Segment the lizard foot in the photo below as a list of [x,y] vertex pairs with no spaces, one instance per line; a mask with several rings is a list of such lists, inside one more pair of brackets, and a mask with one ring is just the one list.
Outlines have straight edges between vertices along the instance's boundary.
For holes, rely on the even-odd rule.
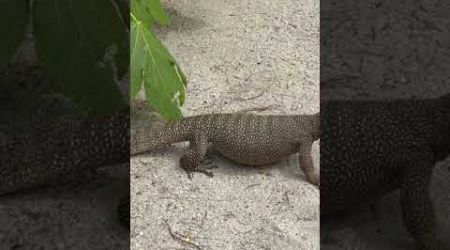
[[313,175],[307,176],[307,181],[312,184],[318,187],[320,187],[320,175],[316,174],[311,174]]
[[214,162],[209,162],[201,165],[203,166],[202,169],[210,170],[219,168],[218,167],[218,166],[214,164],[212,163]]
[[207,170],[212,168],[200,168],[196,157],[190,157],[190,155],[183,155],[180,160],[180,164],[181,166],[187,174],[189,179],[192,180],[192,176],[194,172],[202,173],[207,176],[209,177],[213,177],[213,173],[210,171]]
[[192,180],[192,176],[194,172],[197,172],[202,173],[209,177],[213,177],[213,173],[209,171],[208,172],[208,168],[204,167],[203,168],[199,167],[201,161],[202,161],[198,155],[194,153],[187,153],[180,158],[180,163],[181,167],[185,170],[187,174],[189,179]]
[[188,170],[190,171],[185,170],[187,174],[188,179],[192,180],[192,177],[195,172],[201,173],[207,176],[212,178],[213,177],[213,173],[212,172],[205,169],[197,169],[193,170]]
[[213,177],[213,173],[212,172],[205,169],[198,169],[197,172],[202,173],[207,176],[212,178]]
[[202,163],[201,166],[202,167],[197,167],[195,171],[196,172],[202,173],[209,177],[213,178],[213,174],[210,170],[218,168],[218,166],[212,163],[212,161],[207,164]]

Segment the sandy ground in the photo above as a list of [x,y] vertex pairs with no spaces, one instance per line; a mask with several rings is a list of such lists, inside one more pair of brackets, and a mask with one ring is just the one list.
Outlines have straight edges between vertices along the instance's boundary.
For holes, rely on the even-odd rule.
[[[180,64],[188,79],[187,100],[182,112],[186,116],[203,113],[236,111],[249,108],[271,106],[261,114],[312,113],[319,111],[319,2],[311,0],[298,1],[232,0],[166,1],[173,20],[168,30],[158,31],[159,35]],[[203,249],[319,249],[319,190],[306,182],[294,156],[275,165],[259,168],[242,167],[226,160],[217,155],[211,155],[211,160],[218,168],[213,170],[214,179],[197,173],[191,182],[177,162],[186,145],[180,145],[163,152],[133,157],[131,163],[131,249],[197,249],[193,244]],[[313,152],[315,163],[319,165],[319,151],[316,143]],[[182,242],[171,237],[171,231],[192,243]]]

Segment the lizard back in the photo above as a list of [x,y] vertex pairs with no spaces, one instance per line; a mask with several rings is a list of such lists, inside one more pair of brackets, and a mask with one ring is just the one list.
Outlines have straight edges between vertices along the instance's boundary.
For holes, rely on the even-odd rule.
[[307,140],[314,141],[312,132],[313,128],[313,116],[303,115],[268,115],[264,116],[242,113],[237,114],[214,115],[204,120],[208,120],[209,139],[213,146],[213,149],[218,151],[224,156],[242,164],[249,165],[260,165],[273,163],[290,155],[299,152],[300,139],[311,137]]

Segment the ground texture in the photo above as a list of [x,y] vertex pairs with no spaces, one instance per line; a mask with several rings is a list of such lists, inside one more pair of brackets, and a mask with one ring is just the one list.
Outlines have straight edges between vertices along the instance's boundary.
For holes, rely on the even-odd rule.
[[[182,112],[185,116],[213,112],[229,112],[252,108],[269,108],[260,114],[313,113],[319,111],[319,1],[240,1],[236,0],[214,1],[207,0],[187,1],[166,1],[172,21],[168,29],[157,31],[159,35],[180,64],[188,79],[187,100]],[[163,153],[155,153],[133,157],[131,161],[131,249],[199,249],[255,249],[319,249],[319,190],[308,183],[299,168],[297,157],[292,157],[277,164],[260,168],[242,167],[213,154],[211,160],[218,168],[213,170],[214,179],[196,173],[192,181],[188,179],[184,171],[179,167],[178,160],[187,145],[172,147]],[[316,142],[313,154],[315,164],[319,164],[319,150]]]

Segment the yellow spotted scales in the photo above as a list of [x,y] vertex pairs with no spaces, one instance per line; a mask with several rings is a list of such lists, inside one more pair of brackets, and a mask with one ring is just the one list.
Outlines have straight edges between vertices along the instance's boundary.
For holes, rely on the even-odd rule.
[[147,152],[157,148],[178,142],[189,141],[189,149],[182,156],[180,160],[181,167],[189,173],[202,172],[210,176],[211,173],[200,167],[208,148],[216,151],[237,163],[245,165],[258,166],[276,162],[298,152],[299,163],[309,182],[315,185],[319,185],[319,174],[315,171],[311,155],[312,143],[319,139],[319,114],[307,115],[257,115],[249,113],[241,112],[228,114],[211,114],[188,117],[173,123],[168,123],[158,128],[150,125],[132,129],[130,136],[130,154],[134,155]]

